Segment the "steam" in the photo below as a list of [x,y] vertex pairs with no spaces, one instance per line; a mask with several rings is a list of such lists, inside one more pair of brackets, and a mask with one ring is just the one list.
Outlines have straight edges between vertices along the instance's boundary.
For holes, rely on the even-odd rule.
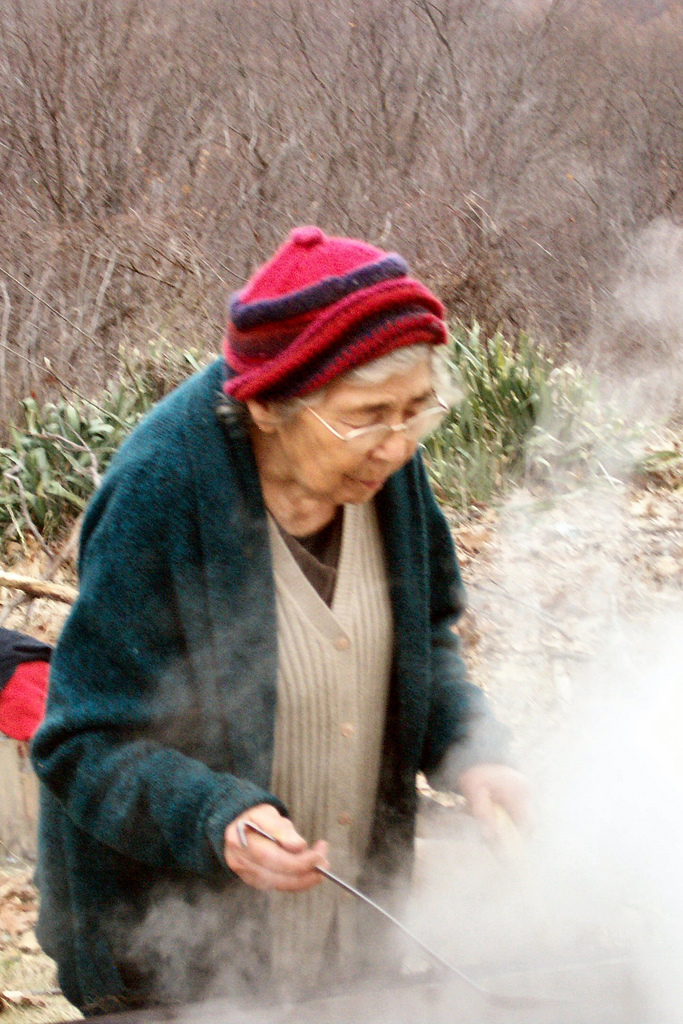
[[683,370],[680,363],[680,354],[683,343],[683,228],[663,216],[651,223],[635,237],[630,253],[617,273],[613,290],[600,301],[598,315],[587,345],[594,364],[606,370],[611,378],[611,386],[626,417],[663,422],[672,415],[680,416],[683,387]]
[[[680,740],[683,730],[683,601],[676,590],[654,592],[633,559],[628,522],[628,488],[601,481],[592,488],[556,495],[552,503],[520,490],[502,516],[487,589],[471,588],[481,661],[488,669],[483,681],[501,716],[517,730],[520,761],[536,785],[538,825],[522,859],[498,859],[484,847],[471,820],[450,810],[438,835],[428,826],[420,843],[414,896],[406,909],[391,908],[423,939],[458,966],[502,991],[579,996],[566,1013],[528,1017],[544,1024],[683,1022],[683,873],[683,755]],[[240,913],[210,894],[190,901],[165,893],[138,933],[130,956],[146,966],[155,955],[170,998],[188,999],[187,966],[203,956],[216,979],[211,995],[245,995],[259,963],[237,964],[234,956],[253,947],[254,935],[239,935]],[[580,967],[563,975],[554,966],[576,962]],[[453,1014],[458,1012],[460,989],[452,997]],[[467,1020],[479,1020],[475,1006]]]
[[[647,558],[654,541],[646,541],[650,495],[633,496],[627,484],[606,475],[582,487],[516,491],[501,515],[484,581],[474,580],[470,590],[472,610],[467,631],[473,637],[472,674],[488,691],[498,713],[517,733],[519,759],[535,785],[538,824],[522,858],[497,860],[484,846],[471,822],[456,815],[435,835],[428,824],[420,846],[417,884],[409,919],[416,932],[460,967],[481,978],[482,970],[499,990],[579,996],[573,1009],[533,1020],[635,1024],[683,1021],[683,672],[683,593],[672,585],[680,574],[680,552],[666,557],[671,576],[657,579]],[[571,963],[577,968],[566,972],[554,969]]]
[[[573,1009],[533,1020],[676,1024],[683,1021],[683,641],[682,549],[671,532],[680,505],[672,494],[662,510],[654,494],[633,494],[626,480],[638,453],[636,445],[613,445],[616,455],[597,479],[561,479],[562,468],[540,488],[517,489],[501,514],[485,576],[471,583],[471,673],[487,690],[498,713],[517,733],[519,760],[535,785],[538,825],[522,859],[497,860],[479,839],[474,825],[464,816],[454,816],[436,832],[427,822],[419,850],[415,895],[410,910],[410,925],[430,944],[472,975],[487,973],[497,988],[579,996]],[[650,225],[638,238],[590,338],[596,367],[609,371],[594,420],[597,432],[620,419],[628,427],[639,423],[645,436],[683,408],[679,355],[683,341],[683,229],[663,219]],[[552,966],[575,963],[576,971],[552,971]]]
[[654,1019],[671,1021],[683,1020],[683,980],[679,966],[683,957],[683,879],[679,870],[683,860],[683,761],[680,750],[683,710],[680,684],[683,649],[683,612],[683,608],[631,633],[612,637],[590,675],[598,698],[560,738],[555,749],[556,771],[549,774],[545,799],[547,827],[539,846],[547,879],[558,893],[557,908],[562,912],[562,894],[568,892],[574,909],[600,926],[613,945],[631,954]]

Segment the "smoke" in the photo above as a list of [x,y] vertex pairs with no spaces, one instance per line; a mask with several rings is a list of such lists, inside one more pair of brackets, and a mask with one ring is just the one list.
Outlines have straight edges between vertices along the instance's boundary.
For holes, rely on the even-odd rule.
[[[497,857],[483,845],[471,820],[452,811],[438,836],[424,824],[414,896],[408,908],[394,911],[423,939],[458,966],[500,991],[568,995],[573,1001],[564,1011],[526,1017],[545,1024],[683,1022],[683,982],[679,966],[683,953],[683,760],[680,738],[683,727],[683,602],[678,591],[654,589],[643,560],[628,487],[603,481],[592,487],[541,497],[520,489],[503,513],[485,583],[471,587],[474,625],[480,635],[473,671],[488,690],[499,713],[517,732],[520,763],[534,779],[538,825],[521,858]],[[202,957],[216,980],[210,994],[236,993],[258,963],[235,970],[235,951],[252,949],[254,936],[240,936],[239,925],[218,894],[182,902],[174,892],[159,900],[137,935],[131,957],[148,966],[155,956],[169,998],[188,999],[188,967]],[[452,995],[453,1014],[463,1005],[461,989]],[[579,964],[567,972],[555,969],[566,964]],[[476,1006],[466,1019],[480,1020]]]
[[[683,1021],[683,874],[683,668],[683,601],[650,595],[650,608],[633,617],[633,600],[621,603],[620,589],[629,577],[612,564],[611,574],[599,570],[613,552],[593,550],[593,574],[586,555],[610,520],[606,495],[583,495],[584,527],[566,545],[569,522],[550,509],[532,518],[525,508],[526,531],[521,531],[518,506],[513,516],[516,531],[505,533],[494,564],[513,570],[486,603],[480,595],[475,616],[484,646],[502,646],[500,660],[487,679],[489,691],[503,717],[516,719],[521,761],[534,780],[538,826],[523,851],[496,857],[479,839],[473,822],[452,812],[446,828],[425,824],[410,923],[416,932],[455,964],[480,978],[482,970],[498,990],[578,996],[578,1002],[559,1015],[537,1018],[550,1021]],[[551,618],[541,603],[564,570],[565,616],[556,601]],[[555,544],[565,548],[563,559],[543,541],[561,524]],[[553,627],[556,615],[565,635],[559,638]],[[563,662],[562,684],[558,686],[558,662]],[[535,566],[536,590],[529,588]],[[516,557],[509,556],[514,535]]]
[[683,370],[680,363],[680,355],[683,344],[683,228],[663,217],[652,222],[634,238],[628,257],[615,275],[615,286],[599,305],[596,323],[586,344],[594,365],[604,370],[611,381],[611,390],[618,400],[623,414],[629,418],[643,418],[650,422],[664,422],[670,417],[679,417],[683,406]]
[[[410,923],[420,936],[460,967],[502,991],[570,996],[571,1007],[533,1020],[635,1024],[683,1021],[683,755],[683,595],[679,587],[683,566],[676,531],[679,501],[633,490],[624,465],[621,480],[606,473],[584,482],[553,480],[551,487],[517,490],[502,511],[485,567],[470,583],[471,612],[467,632],[475,640],[470,655],[473,677],[486,688],[498,713],[515,730],[520,764],[534,781],[538,825],[522,856],[496,858],[483,844],[467,817],[452,814],[447,828],[425,824]],[[642,405],[651,377],[621,388],[632,402],[623,419]],[[667,293],[667,279],[648,289],[653,309]]]
[[263,994],[267,957],[262,894],[251,895],[230,889],[211,889],[188,880],[186,884],[162,884],[152,896],[149,909],[141,923],[132,929],[124,920],[119,944],[126,950],[124,961],[137,977],[153,988],[157,998],[171,1005],[187,1004],[212,997],[227,996],[236,1004],[253,1004],[256,992]]
[[[676,529],[683,528],[683,508],[677,496],[635,491],[628,479],[648,431],[680,412],[683,380],[678,359],[683,341],[683,229],[661,219],[640,234],[590,337],[595,367],[608,372],[585,424],[578,422],[586,408],[568,405],[567,422],[577,414],[573,435],[554,422],[542,425],[548,437],[559,439],[555,460],[544,481],[515,491],[501,513],[486,565],[468,584],[471,609],[467,629],[472,676],[487,690],[497,712],[515,731],[520,764],[534,781],[538,824],[522,856],[498,858],[483,845],[472,822],[462,815],[442,811],[445,827],[424,822],[410,923],[414,931],[457,966],[501,990],[571,996],[572,1006],[533,1020],[634,1024],[683,1022],[683,667],[683,550]],[[585,450],[586,474],[570,471],[561,440],[567,437]],[[619,444],[616,431],[627,432],[639,423],[642,440]]]
[[679,873],[683,857],[683,760],[680,753],[683,707],[680,690],[683,647],[683,608],[645,626],[614,631],[587,676],[588,692],[546,750],[546,776],[540,786],[544,821],[532,852],[533,880],[542,882],[544,904],[558,921],[569,920],[593,933],[594,947],[617,951],[633,959],[633,971],[654,1020],[683,1020],[683,978],[671,967],[683,957],[683,879]]

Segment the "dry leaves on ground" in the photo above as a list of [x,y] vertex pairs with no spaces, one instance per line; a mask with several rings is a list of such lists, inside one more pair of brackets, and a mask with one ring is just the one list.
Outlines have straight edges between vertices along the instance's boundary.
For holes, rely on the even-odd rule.
[[33,930],[38,916],[36,890],[31,881],[31,872],[27,870],[15,875],[8,876],[0,876],[0,901],[0,948],[9,941],[27,951],[39,949]]
[[0,872],[0,1016],[5,1024],[41,1024],[74,1019],[81,1015],[60,993],[57,982],[55,965],[41,950],[34,932],[38,909],[38,893],[32,881],[32,870],[17,865]]

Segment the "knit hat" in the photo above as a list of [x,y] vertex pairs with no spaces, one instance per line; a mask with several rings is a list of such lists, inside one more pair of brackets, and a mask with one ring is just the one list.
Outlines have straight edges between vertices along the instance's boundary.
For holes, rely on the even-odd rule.
[[400,347],[419,343],[444,344],[447,339],[443,305],[425,286],[408,276],[408,266],[401,257],[359,240],[327,236],[317,227],[309,226],[296,228],[274,256],[254,274],[243,289],[232,296],[224,347],[225,360],[234,373],[224,386],[225,392],[242,401],[251,398],[288,398],[308,394],[351,369]]

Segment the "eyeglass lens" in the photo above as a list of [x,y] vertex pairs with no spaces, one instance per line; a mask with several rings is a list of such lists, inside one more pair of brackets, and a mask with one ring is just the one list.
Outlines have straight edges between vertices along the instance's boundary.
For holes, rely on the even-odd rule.
[[[417,441],[424,437],[438,427],[447,411],[439,407],[426,410],[413,416],[405,423],[404,436],[413,441]],[[385,441],[394,431],[387,425],[381,424],[365,429],[362,434],[347,439],[354,447],[369,450]]]

